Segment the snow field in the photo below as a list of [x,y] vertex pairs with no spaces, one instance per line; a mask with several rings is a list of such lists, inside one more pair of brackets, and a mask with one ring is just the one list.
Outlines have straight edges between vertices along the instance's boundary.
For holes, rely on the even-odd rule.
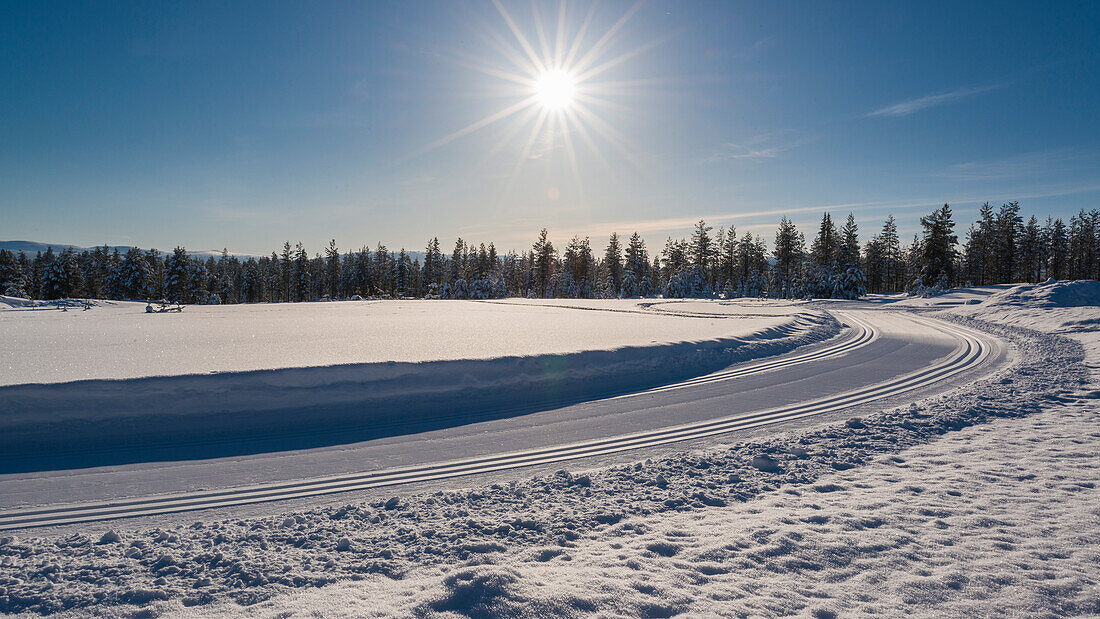
[[558,354],[686,342],[703,342],[741,336],[790,322],[796,313],[785,309],[770,317],[758,313],[736,320],[694,319],[643,310],[636,300],[592,301],[591,308],[624,310],[583,312],[543,303],[532,304],[410,300],[208,306],[189,306],[180,314],[144,314],[144,303],[116,302],[83,311],[31,308],[0,308],[0,386],[30,383],[58,383],[94,379],[120,379],[372,363],[441,361]]
[[[170,529],[110,531],[110,524],[86,525],[84,532],[60,537],[15,534],[0,544],[0,612],[71,612],[81,615],[244,614],[267,616],[319,612],[399,615],[455,612],[473,615],[536,616],[551,612],[643,615],[704,614],[733,607],[761,613],[797,612],[819,616],[896,609],[961,614],[974,606],[943,606],[997,595],[998,608],[1022,613],[1058,598],[1067,612],[1095,612],[1094,556],[1085,539],[1065,526],[1095,514],[1090,476],[1096,476],[1095,435],[1077,435],[1086,425],[1095,434],[1093,400],[1078,343],[1003,327],[986,327],[1016,344],[1020,365],[954,393],[844,423],[591,471],[569,471],[511,483],[295,512],[268,518],[202,521]],[[1051,410],[1080,414],[1072,426],[1055,417],[1038,430],[1025,428]],[[1037,571],[1003,568],[1001,543],[1015,546],[1012,560]],[[1047,514],[1017,518],[1052,495],[1057,498]],[[999,439],[1004,423],[1021,424],[1015,439]],[[977,570],[958,567],[964,557],[975,557]],[[974,449],[975,437],[990,437],[983,449]]]
[[[435,339],[450,339],[450,332],[492,332],[505,317],[514,323],[494,344],[474,351],[483,356],[531,346],[521,335],[520,323],[573,328],[572,335],[562,337],[574,348],[583,346],[579,334],[592,335],[587,347],[656,338],[707,336],[711,338],[667,344],[658,339],[645,345],[538,355],[413,362],[379,362],[203,374],[0,386],[0,473],[94,466],[147,460],[204,458],[345,443],[515,415],[608,395],[631,392],[719,370],[735,362],[781,352],[837,334],[840,325],[825,313],[809,311],[771,317],[732,320],[653,315],[642,310],[620,313],[541,307],[500,306],[478,302],[399,302],[374,314],[393,324],[403,312],[429,312],[432,319],[420,318],[407,324],[431,324],[431,329],[418,331],[413,345],[427,355]],[[319,321],[312,329],[342,330],[327,308],[340,305],[336,318],[357,310],[353,304],[311,304],[312,312],[289,311],[289,315],[311,316]],[[209,332],[236,327],[244,331],[249,313],[235,312],[224,324],[198,316]],[[158,322],[178,316],[140,316],[138,320]],[[132,325],[136,320],[126,313],[115,322]],[[400,331],[383,334],[396,347]],[[267,305],[246,308],[263,315]],[[454,321],[468,321],[465,331]],[[276,306],[276,315],[288,308]]]

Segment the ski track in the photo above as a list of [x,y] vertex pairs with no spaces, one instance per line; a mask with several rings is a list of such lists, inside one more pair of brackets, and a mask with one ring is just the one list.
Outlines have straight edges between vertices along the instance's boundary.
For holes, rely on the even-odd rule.
[[[547,464],[690,440],[837,411],[848,407],[902,394],[947,379],[983,362],[997,347],[995,342],[965,329],[941,327],[943,331],[954,335],[960,342],[957,352],[945,360],[923,370],[853,391],[795,405],[595,441],[401,470],[390,470],[202,493],[52,508],[0,512],[0,530],[81,522],[231,506],[360,490]],[[768,361],[634,394],[619,396],[615,399],[645,396],[653,392],[687,388],[699,384],[728,380],[839,355],[872,342],[877,336],[873,327],[847,314],[844,318],[858,330],[854,339],[808,354],[775,361]]]
[[[1080,343],[960,317],[942,317],[1011,342],[1015,364],[944,394],[878,413],[627,464],[455,490],[301,510],[274,516],[216,519],[152,529],[136,524],[113,531],[93,525],[58,535],[24,530],[0,538],[0,612],[61,613],[76,616],[289,616],[298,614],[427,615],[452,612],[486,616],[714,614],[809,614],[818,618],[852,614],[913,613],[920,615],[1026,614],[1030,616],[1100,613],[1095,507],[1080,511],[1097,489],[1095,401]],[[1036,500],[1047,518],[1013,521],[1012,504]],[[1068,469],[1045,470],[1051,457],[1088,467],[1067,479]],[[943,541],[939,547],[921,545],[933,537]]]

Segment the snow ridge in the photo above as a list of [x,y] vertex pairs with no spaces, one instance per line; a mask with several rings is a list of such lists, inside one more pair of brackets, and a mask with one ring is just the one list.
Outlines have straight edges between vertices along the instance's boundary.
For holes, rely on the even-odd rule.
[[[1000,418],[1027,416],[1053,404],[1094,401],[1080,344],[1064,338],[960,318],[942,317],[996,334],[1015,345],[1017,365],[950,393],[868,416],[711,449],[583,472],[561,470],[552,475],[465,490],[348,504],[273,517],[195,523],[190,527],[105,534],[103,526],[62,538],[9,536],[0,542],[0,612],[54,612],[79,609],[81,614],[194,612],[207,605],[213,615],[243,610],[233,604],[255,604],[279,594],[344,581],[410,578],[414,566],[460,564],[439,583],[411,598],[360,600],[380,614],[426,614],[451,611],[484,616],[535,616],[543,612],[582,614],[603,608],[600,590],[563,593],[536,591],[513,566],[565,561],[580,553],[588,537],[623,537],[646,531],[644,516],[681,512],[687,516],[780,491],[829,493],[836,488],[815,485],[819,479],[958,430]],[[649,595],[642,594],[622,601],[615,613],[656,616],[688,611],[691,600],[672,591]],[[688,557],[685,544],[672,538],[648,546],[646,551],[706,576],[723,570],[720,557]],[[796,541],[770,540],[760,540],[760,562],[781,556]],[[794,561],[782,568],[792,574],[814,574],[815,566]]]

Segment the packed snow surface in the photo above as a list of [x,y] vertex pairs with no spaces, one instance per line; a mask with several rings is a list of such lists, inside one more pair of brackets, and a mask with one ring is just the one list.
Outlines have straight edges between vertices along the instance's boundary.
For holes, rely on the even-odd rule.
[[507,483],[452,488],[444,491],[295,509],[274,516],[195,518],[193,523],[152,528],[137,522],[89,524],[74,532],[22,531],[0,537],[0,612],[70,613],[76,616],[302,616],[335,615],[388,616],[773,616],[1049,616],[1100,615],[1100,434],[1097,430],[1098,384],[1085,365],[1100,366],[1100,308],[1088,301],[1093,283],[1056,284],[958,291],[908,306],[1000,335],[1014,346],[1016,365],[945,394],[843,422],[833,421],[744,440],[729,436],[701,449],[586,470],[576,468]]
[[182,313],[146,314],[142,303],[116,303],[82,311],[78,308],[6,308],[0,313],[0,385],[65,382],[88,379],[114,379],[383,362],[413,362],[555,354],[681,342],[706,341],[745,335],[792,320],[790,311],[767,317],[759,313],[734,320],[707,320],[647,311],[635,301],[601,301],[590,303],[595,307],[614,307],[622,312],[585,312],[539,303],[521,305],[460,301],[348,302],[210,306],[188,306]]
[[[1080,344],[1059,336],[955,318],[1005,338],[1018,349],[1017,365],[949,393],[859,418],[741,440],[602,468],[571,470],[506,483],[360,501],[252,518],[213,518],[159,528],[124,522],[91,524],[58,536],[21,531],[0,541],[0,612],[73,612],[77,615],[298,616],[345,614],[368,616],[622,616],[797,615],[817,617],[916,614],[920,616],[1043,616],[1100,614],[1100,511],[1096,384],[1089,384]],[[1059,329],[1064,322],[1057,307],[1048,311],[1047,330]]]

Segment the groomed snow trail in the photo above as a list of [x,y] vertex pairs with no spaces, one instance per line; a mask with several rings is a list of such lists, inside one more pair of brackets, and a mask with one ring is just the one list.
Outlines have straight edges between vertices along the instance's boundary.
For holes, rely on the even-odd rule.
[[931,345],[925,355],[933,357],[930,363],[884,380],[869,380],[855,388],[821,397],[729,415],[710,415],[704,420],[606,436],[597,439],[413,466],[219,490],[0,512],[0,529],[12,529],[234,506],[421,482],[591,457],[697,439],[839,411],[934,386],[982,365],[1004,352],[997,339],[977,331],[933,319],[883,311],[837,311],[837,317],[852,327],[852,335],[813,352],[753,363],[666,386],[577,406],[583,408],[613,405],[630,410],[634,404],[652,407],[652,400],[664,398],[678,406],[714,397],[715,389],[735,394],[743,379],[767,374],[774,386],[803,379],[805,370],[827,361],[839,362],[881,339],[884,330],[893,325],[893,339],[908,331],[898,328],[896,323],[912,322],[909,333],[916,327],[950,340],[955,345],[947,356],[939,356],[940,349]]

